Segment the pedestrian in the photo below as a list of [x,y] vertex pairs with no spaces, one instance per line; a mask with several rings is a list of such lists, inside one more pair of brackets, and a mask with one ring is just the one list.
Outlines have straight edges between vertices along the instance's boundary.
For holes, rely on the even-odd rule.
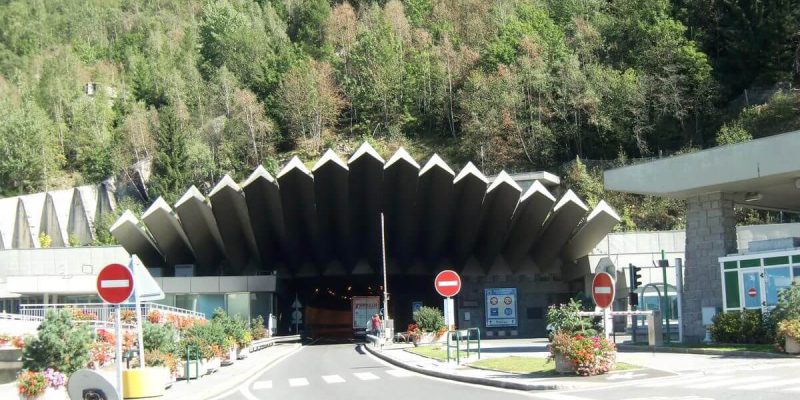
[[370,326],[372,335],[376,336],[380,336],[381,329],[382,327],[380,318],[378,314],[374,314],[371,320],[371,322]]

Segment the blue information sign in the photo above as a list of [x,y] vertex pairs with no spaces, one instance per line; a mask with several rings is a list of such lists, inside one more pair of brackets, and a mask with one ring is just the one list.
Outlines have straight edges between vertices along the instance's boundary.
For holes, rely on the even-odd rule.
[[514,327],[518,326],[517,313],[517,288],[489,288],[485,289],[486,327]]

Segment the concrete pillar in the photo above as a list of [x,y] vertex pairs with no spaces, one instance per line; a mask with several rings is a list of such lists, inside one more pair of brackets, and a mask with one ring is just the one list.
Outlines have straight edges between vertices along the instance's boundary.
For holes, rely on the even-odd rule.
[[685,341],[691,343],[701,342],[705,335],[705,329],[702,324],[702,307],[722,308],[722,285],[718,258],[736,252],[737,248],[733,196],[728,193],[717,192],[688,198],[687,200],[686,257],[684,280],[684,295],[682,303],[682,311]]

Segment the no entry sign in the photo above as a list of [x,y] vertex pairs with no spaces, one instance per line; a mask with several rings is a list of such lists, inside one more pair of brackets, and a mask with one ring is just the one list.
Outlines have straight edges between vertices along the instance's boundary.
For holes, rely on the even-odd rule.
[[101,270],[98,275],[96,284],[98,295],[105,301],[109,303],[116,304],[123,302],[130,297],[133,290],[133,278],[131,272],[126,266],[119,264],[109,264]]
[[614,300],[615,294],[615,284],[613,279],[610,274],[604,272],[600,272],[595,274],[592,285],[592,293],[593,299],[597,306],[601,308],[608,308]]
[[748,291],[748,295],[751,297],[755,297],[757,294],[757,292],[755,288],[750,288]]
[[434,283],[436,291],[443,297],[451,297],[456,295],[460,292],[461,286],[461,280],[459,276],[455,271],[449,270],[444,270],[437,275]]

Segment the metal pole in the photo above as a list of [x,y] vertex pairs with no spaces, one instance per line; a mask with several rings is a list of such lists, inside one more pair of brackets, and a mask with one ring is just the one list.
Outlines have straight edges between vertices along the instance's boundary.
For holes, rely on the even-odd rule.
[[116,353],[115,360],[117,368],[116,377],[118,396],[119,400],[123,398],[122,362],[122,343],[123,339],[121,333],[121,318],[120,314],[121,308],[119,304],[115,304],[115,324],[116,346]]
[[143,322],[141,310],[141,304],[138,291],[136,264],[133,262],[133,258],[131,258],[130,267],[132,273],[135,304],[135,311],[136,325],[138,340],[139,362],[140,369],[145,367],[145,356],[143,342]]
[[676,278],[677,300],[678,328],[679,342],[683,343],[682,306],[682,290],[683,292],[682,283],[683,279],[682,274],[682,268],[683,266],[681,258],[675,258]]
[[666,267],[667,267],[667,261],[665,257],[665,252],[662,248],[661,252],[662,260],[662,271],[664,286],[664,309],[666,325],[666,342],[669,343],[671,338],[670,327],[670,303],[668,295],[668,287]]
[[383,307],[384,311],[383,316],[384,319],[383,324],[383,329],[384,337],[385,339],[386,327],[386,322],[388,319],[388,298],[387,275],[386,259],[385,238],[385,230],[384,215],[385,214],[381,213],[381,242],[382,258],[383,280]]

